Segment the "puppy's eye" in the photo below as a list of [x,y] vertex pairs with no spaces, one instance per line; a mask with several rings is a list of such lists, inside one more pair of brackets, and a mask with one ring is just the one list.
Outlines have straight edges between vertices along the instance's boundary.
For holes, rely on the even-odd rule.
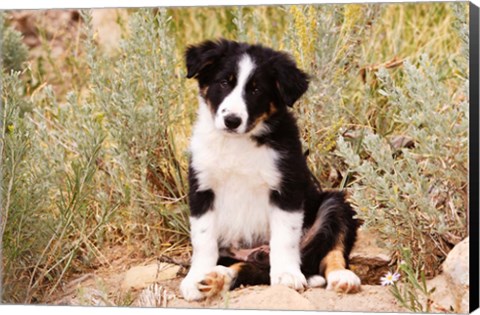
[[259,95],[261,92],[259,88],[253,88],[253,90],[251,92],[252,95]]
[[220,86],[223,88],[227,88],[229,86],[229,82],[228,81],[224,79],[225,80],[221,80],[220,82]]

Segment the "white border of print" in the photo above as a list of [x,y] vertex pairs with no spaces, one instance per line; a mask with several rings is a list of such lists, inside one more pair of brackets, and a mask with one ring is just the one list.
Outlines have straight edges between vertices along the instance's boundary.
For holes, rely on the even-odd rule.
[[[242,0],[244,1],[233,0],[227,1],[223,0],[177,0],[173,1],[149,0],[65,0],[61,1],[49,0],[0,0],[0,10],[21,9],[43,9],[66,8],[96,8],[119,7],[150,7],[169,6],[174,7],[195,6],[256,5],[297,4],[304,4],[317,3],[321,4],[342,3],[361,3],[374,2],[385,3],[414,2],[409,1],[388,0],[380,1],[340,0],[325,0],[321,1],[307,0]],[[206,315],[210,314],[233,315],[244,315],[263,312],[271,312],[292,315],[308,314],[304,311],[276,311],[242,310],[198,309],[168,309],[121,307],[105,307],[55,306],[25,305],[0,305],[0,314],[18,314],[23,313],[44,315],[63,315],[67,313],[70,315],[83,315],[86,311],[90,315],[146,315],[158,315],[160,311],[162,315],[179,314]],[[452,2],[447,0],[417,0],[416,2]],[[365,312],[361,313],[343,312],[340,314],[350,315],[369,314]],[[396,314],[401,315],[405,313],[371,313],[377,315],[391,315]],[[330,315],[332,312],[315,312],[315,314],[324,315]],[[480,0],[471,0],[474,4],[480,7]],[[480,315],[480,310],[477,310],[471,314]]]

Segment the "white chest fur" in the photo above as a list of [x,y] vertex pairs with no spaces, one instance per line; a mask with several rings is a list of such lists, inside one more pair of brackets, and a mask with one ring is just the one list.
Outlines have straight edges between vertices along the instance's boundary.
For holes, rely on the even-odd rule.
[[277,188],[280,182],[280,174],[276,166],[277,152],[265,146],[259,146],[246,135],[231,135],[215,129],[210,111],[204,103],[200,101],[199,117],[194,129],[191,143],[192,165],[196,173],[200,190],[212,189],[215,195],[214,204],[215,228],[221,246],[238,245],[242,243],[249,245],[268,241],[270,233],[269,222],[272,208],[269,199],[271,189]]

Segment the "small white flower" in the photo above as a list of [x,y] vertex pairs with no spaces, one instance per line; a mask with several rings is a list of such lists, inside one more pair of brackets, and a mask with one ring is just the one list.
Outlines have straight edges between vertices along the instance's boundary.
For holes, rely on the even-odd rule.
[[399,280],[400,276],[400,274],[395,272],[396,273],[393,273],[389,271],[386,275],[380,278],[382,286],[391,285],[395,284],[393,283]]

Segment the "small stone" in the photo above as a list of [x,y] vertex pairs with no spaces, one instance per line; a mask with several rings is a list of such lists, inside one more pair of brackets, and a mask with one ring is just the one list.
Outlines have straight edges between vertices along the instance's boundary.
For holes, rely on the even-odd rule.
[[389,266],[391,259],[391,252],[377,245],[376,241],[378,237],[373,232],[366,230],[359,230],[356,243],[350,255],[350,269],[359,276],[363,284],[379,285],[380,279],[385,273],[389,271]]
[[279,310],[314,310],[315,308],[311,302],[295,290],[282,285],[273,285],[275,286],[270,286],[263,290],[246,295],[241,298],[241,307],[244,309],[256,309]]

